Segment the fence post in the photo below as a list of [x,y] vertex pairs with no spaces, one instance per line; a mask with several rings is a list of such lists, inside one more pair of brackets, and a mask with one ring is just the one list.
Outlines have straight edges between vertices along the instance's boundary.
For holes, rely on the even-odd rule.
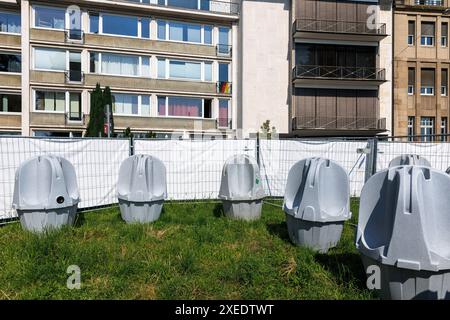
[[259,167],[261,167],[260,160],[260,134],[261,133],[257,132],[256,137],[256,158],[258,166]]
[[378,138],[368,139],[368,145],[365,154],[366,152],[366,156],[365,177],[365,182],[367,182],[373,174],[374,175],[377,171],[377,167],[376,169],[377,164],[378,142]]
[[129,140],[129,155],[130,157],[134,155],[134,139],[132,135]]

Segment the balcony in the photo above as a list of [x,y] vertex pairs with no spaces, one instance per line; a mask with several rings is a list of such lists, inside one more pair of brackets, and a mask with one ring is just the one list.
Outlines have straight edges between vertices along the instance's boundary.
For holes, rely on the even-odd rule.
[[86,122],[86,115],[81,113],[82,112],[67,112],[65,116],[65,124],[68,126],[84,126]]
[[216,54],[217,56],[226,57],[231,57],[232,55],[232,47],[231,45],[219,44],[216,47]]
[[224,81],[221,81],[217,82],[217,93],[222,94],[232,94],[232,83],[230,82]]
[[166,7],[170,8],[191,10],[207,12],[222,14],[234,15],[238,15],[240,11],[240,5],[236,1],[218,0],[199,0],[201,1],[193,0],[174,1],[172,0],[159,0],[155,1],[149,0],[109,0],[115,2],[123,2],[139,4],[158,7]]
[[65,71],[65,83],[68,84],[83,84],[84,82],[84,73],[81,71],[67,70],[69,71]]
[[65,32],[65,42],[68,43],[77,43],[82,44],[84,41],[84,33],[82,30],[74,29],[66,29]]
[[437,7],[440,9],[446,8],[448,5],[448,0],[395,0],[395,7],[412,6],[435,7]]
[[386,31],[386,24],[376,24],[378,23],[370,24],[366,22],[354,22],[344,21],[326,20],[304,19],[297,19],[294,23],[293,30],[294,38],[308,39],[329,40],[363,41],[379,42],[382,39],[387,36]]
[[356,86],[374,85],[378,86],[385,82],[385,69],[378,68],[364,67],[327,66],[309,65],[297,65],[293,71],[293,80],[295,85],[314,84],[318,85],[323,84],[347,85]]
[[384,131],[386,130],[386,119],[382,118],[350,117],[296,117],[293,122],[294,130],[309,130],[307,129],[335,130],[339,131],[344,130],[350,131],[353,130],[361,130]]

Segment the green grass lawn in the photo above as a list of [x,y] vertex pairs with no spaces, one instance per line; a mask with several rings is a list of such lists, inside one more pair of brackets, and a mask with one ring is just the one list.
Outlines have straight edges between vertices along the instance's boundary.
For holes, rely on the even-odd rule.
[[[291,244],[287,235],[284,214],[280,207],[264,204],[262,219],[256,222],[233,221],[223,217],[221,205],[212,203],[166,203],[160,221],[149,225],[127,225],[121,219],[118,207],[79,215],[76,226],[40,236],[22,231],[19,223],[0,227],[0,299],[369,299],[375,296],[365,288],[365,274],[354,244],[355,225],[359,202],[352,200],[353,220],[346,224],[340,244],[327,254],[318,254]],[[66,271],[69,265],[78,265],[81,269],[82,290],[69,290],[66,286],[68,275]]]

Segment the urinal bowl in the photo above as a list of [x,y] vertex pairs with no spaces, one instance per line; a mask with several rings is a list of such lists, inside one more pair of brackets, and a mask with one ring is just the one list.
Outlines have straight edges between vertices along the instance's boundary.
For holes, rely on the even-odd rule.
[[310,248],[321,253],[326,253],[331,248],[335,247],[340,240],[344,224],[344,221],[330,222],[313,222],[296,218],[290,214],[286,214],[286,220],[289,237],[294,244]]
[[237,219],[241,220],[252,221],[260,219],[261,215],[262,205],[262,199],[257,200],[237,201],[223,200],[223,207],[225,215],[226,216],[232,219]]
[[52,229],[59,229],[65,226],[73,226],[76,218],[78,205],[70,206],[69,207],[53,209],[49,209],[44,211],[32,210],[17,210],[18,215],[23,229],[33,232],[40,233]]
[[132,202],[121,199],[119,199],[119,205],[122,219],[128,223],[151,223],[159,219],[162,211],[164,200],[155,201],[151,202]]
[[[385,265],[364,255],[360,255],[366,272],[370,266],[377,266],[379,271],[380,277],[379,281],[380,287],[376,290],[381,299],[390,300],[450,300],[450,270],[446,270],[435,272],[422,270],[420,271],[400,268],[389,265]],[[373,277],[374,273],[369,272],[368,275]]]

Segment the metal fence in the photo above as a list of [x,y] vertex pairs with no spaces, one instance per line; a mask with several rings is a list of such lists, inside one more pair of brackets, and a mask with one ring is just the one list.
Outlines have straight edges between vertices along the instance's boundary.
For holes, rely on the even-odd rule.
[[305,139],[293,139],[271,140],[262,139],[238,140],[169,140],[147,139],[94,139],[86,138],[56,139],[10,136],[12,137],[0,137],[0,223],[16,217],[12,204],[15,172],[22,162],[34,156],[52,154],[66,158],[75,166],[81,198],[79,207],[84,210],[117,203],[116,186],[120,164],[131,154],[147,154],[157,157],[163,161],[167,167],[169,200],[209,200],[217,199],[219,190],[223,165],[228,158],[236,154],[246,154],[256,158],[260,166],[264,189],[268,197],[283,197],[288,172],[297,161],[309,157],[324,157],[338,162],[348,172],[351,195],[358,197],[366,180],[373,174],[388,167],[390,161],[399,155],[407,153],[417,154],[426,158],[434,168],[445,171],[450,165],[450,143],[441,137],[418,137],[415,142],[399,138]]

